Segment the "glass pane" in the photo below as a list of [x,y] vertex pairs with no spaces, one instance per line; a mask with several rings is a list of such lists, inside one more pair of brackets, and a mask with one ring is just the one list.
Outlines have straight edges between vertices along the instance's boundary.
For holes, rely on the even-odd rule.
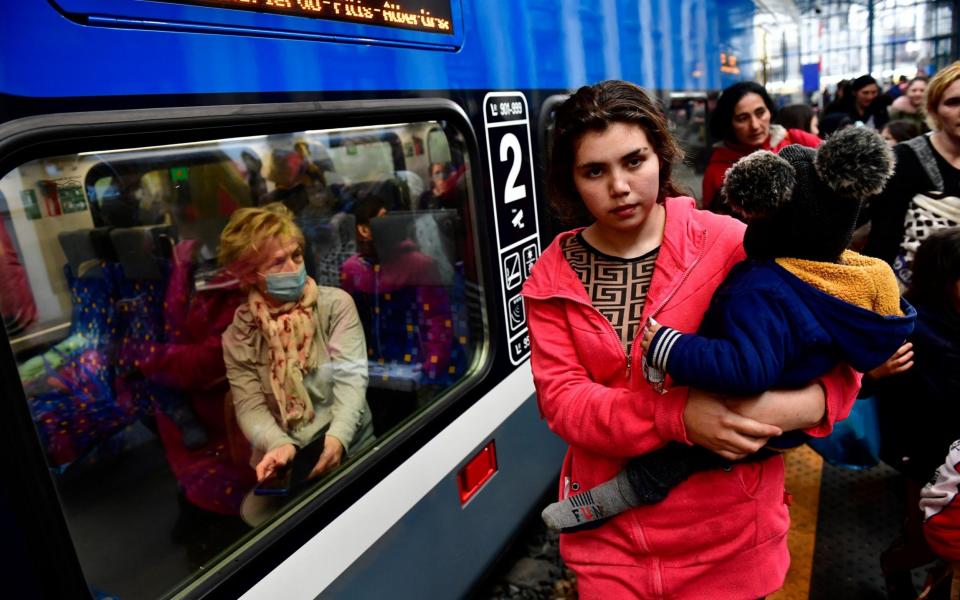
[[451,161],[451,155],[450,148],[445,135],[443,131],[439,129],[432,129],[428,135],[428,146],[431,163],[447,163]]
[[[421,417],[469,373],[483,335],[469,202],[470,172],[462,136],[442,121],[334,130],[309,131],[150,148],[114,149],[41,159],[20,166],[0,179],[0,278],[0,310],[18,362],[24,392],[83,567],[93,589],[123,598],[152,598],[174,590],[214,565],[218,556],[285,515],[285,508],[361,462],[375,439],[385,439]],[[427,137],[445,159],[436,169],[424,150]],[[308,277],[301,288],[300,265]]]

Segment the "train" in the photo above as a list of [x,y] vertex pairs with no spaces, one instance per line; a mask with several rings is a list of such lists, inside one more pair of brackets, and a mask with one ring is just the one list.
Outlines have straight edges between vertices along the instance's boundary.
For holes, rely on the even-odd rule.
[[[707,95],[748,77],[755,5],[751,0],[552,0],[468,2],[461,0],[24,0],[0,5],[4,65],[0,72],[0,183],[6,268],[1,290],[19,306],[0,335],[4,480],[0,496],[8,543],[19,549],[2,567],[9,590],[30,597],[157,598],[463,597],[469,595],[520,527],[554,488],[564,446],[539,417],[529,363],[529,341],[520,289],[536,258],[559,228],[547,209],[544,181],[554,108],[579,86],[610,78],[634,81],[659,97],[689,156],[704,154]],[[320,285],[341,286],[343,262],[358,252],[352,209],[374,196],[390,210],[370,223],[381,258],[399,252],[397,244],[411,238],[436,269],[443,306],[408,306],[386,316],[386,303],[361,310],[370,351],[368,394],[377,438],[336,470],[286,496],[257,523],[242,511],[252,485],[221,375],[187,386],[188,359],[170,373],[143,367],[150,354],[218,340],[209,319],[187,326],[170,295],[177,280],[192,301],[222,293],[215,256],[220,232],[233,211],[277,199],[292,207],[307,239],[307,269]],[[215,403],[198,411],[202,439],[190,443],[165,405]],[[405,318],[407,334],[391,349],[370,343]],[[441,351],[426,356],[426,330],[435,326]],[[234,479],[218,479],[227,468],[246,470]]]

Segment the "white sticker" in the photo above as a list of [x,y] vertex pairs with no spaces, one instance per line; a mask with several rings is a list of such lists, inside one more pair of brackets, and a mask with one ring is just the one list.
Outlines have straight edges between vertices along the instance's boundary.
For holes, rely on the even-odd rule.
[[517,365],[529,357],[530,343],[521,289],[540,253],[540,247],[528,108],[525,97],[519,92],[491,92],[486,95],[483,102],[488,161],[493,195],[496,236],[506,335],[509,342],[509,355],[511,363]]

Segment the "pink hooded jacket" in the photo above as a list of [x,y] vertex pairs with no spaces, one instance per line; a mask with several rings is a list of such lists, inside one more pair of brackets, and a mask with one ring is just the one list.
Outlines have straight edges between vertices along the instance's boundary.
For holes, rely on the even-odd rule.
[[[759,598],[781,587],[789,564],[786,536],[789,524],[781,457],[735,465],[732,469],[698,473],[672,491],[663,503],[628,510],[595,529],[561,535],[561,554],[577,575],[580,598]],[[561,472],[560,498],[589,489],[617,475],[628,457],[643,455],[671,441],[688,442],[683,420],[688,388],[674,387],[668,376],[663,396],[645,382],[640,364],[640,344],[633,345],[633,356],[628,359],[612,326],[592,305],[580,281],[563,257],[560,241],[576,232],[562,234],[545,250],[524,287],[532,346],[532,368],[541,412],[551,429],[570,444]],[[744,225],[734,219],[695,209],[693,198],[667,198],[665,231],[642,317],[654,315],[663,324],[688,333],[697,329],[715,290],[733,266],[745,257],[742,245]],[[816,437],[828,434],[833,422],[848,415],[861,381],[858,374],[843,365],[822,380],[826,393],[827,415],[822,424],[806,432]]]

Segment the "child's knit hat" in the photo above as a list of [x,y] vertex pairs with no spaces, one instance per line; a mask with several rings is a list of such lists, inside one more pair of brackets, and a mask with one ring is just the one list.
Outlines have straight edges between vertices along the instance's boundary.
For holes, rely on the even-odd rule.
[[881,191],[892,173],[894,161],[890,148],[877,133],[867,128],[853,127],[836,133],[822,143],[817,150],[797,145],[786,146],[777,155],[767,151],[757,151],[741,159],[726,172],[723,191],[731,207],[749,223],[744,243],[749,256],[753,258],[793,257],[824,261],[835,261],[849,244],[863,201]]

